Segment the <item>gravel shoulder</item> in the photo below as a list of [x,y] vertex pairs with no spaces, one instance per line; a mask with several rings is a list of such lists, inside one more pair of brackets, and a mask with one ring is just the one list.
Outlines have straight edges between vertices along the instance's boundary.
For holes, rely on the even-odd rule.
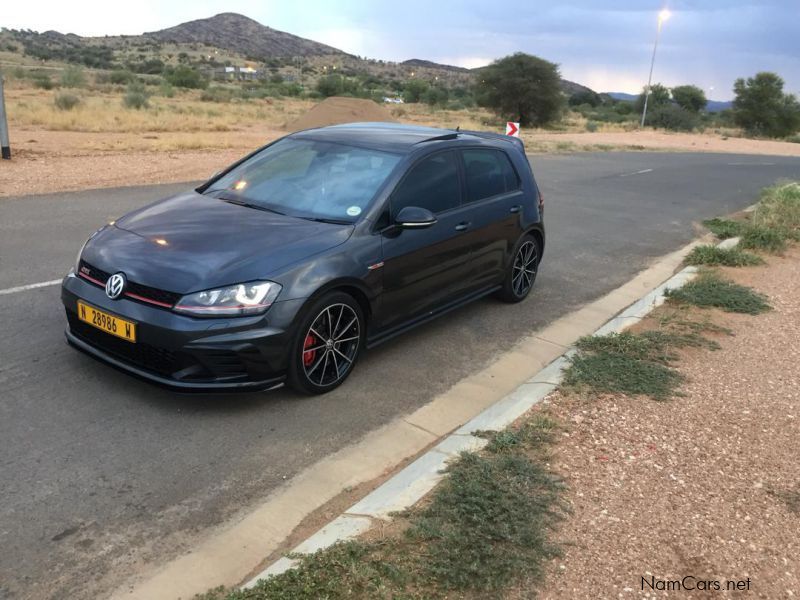
[[[768,266],[723,270],[728,277],[768,295],[774,310],[759,316],[709,312],[714,322],[732,329],[733,336],[717,335],[721,350],[682,350],[679,370],[687,377],[682,396],[665,402],[614,395],[586,398],[558,393],[550,398],[544,409],[569,426],[554,449],[552,468],[566,478],[572,513],[556,536],[564,545],[564,555],[552,562],[539,598],[609,598],[658,597],[715,598],[745,594],[760,598],[790,598],[800,593],[800,555],[796,532],[800,531],[800,381],[800,249],[794,248],[781,257],[767,257]],[[684,576],[723,582],[722,592],[653,590],[641,580],[681,581]],[[725,581],[745,581],[749,578],[749,592],[725,592]],[[518,589],[511,597],[527,597],[527,590]]]

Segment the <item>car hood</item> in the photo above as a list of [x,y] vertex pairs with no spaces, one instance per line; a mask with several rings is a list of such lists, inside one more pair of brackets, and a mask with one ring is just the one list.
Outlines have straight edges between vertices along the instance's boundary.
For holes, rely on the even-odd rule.
[[282,268],[343,243],[352,234],[353,226],[316,222],[240,206],[193,192],[188,192],[155,203],[130,213],[100,231],[89,240],[82,254],[82,259],[99,269],[112,273],[122,271],[130,280],[143,285],[183,294],[241,282],[264,279]]

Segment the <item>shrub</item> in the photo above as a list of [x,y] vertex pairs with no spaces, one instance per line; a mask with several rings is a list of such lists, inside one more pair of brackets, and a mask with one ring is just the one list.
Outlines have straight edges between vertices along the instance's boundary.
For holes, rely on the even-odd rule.
[[596,132],[598,129],[598,124],[594,121],[588,120],[585,127],[588,132]]
[[233,90],[218,86],[212,86],[202,92],[199,100],[206,102],[230,102],[234,94]]
[[718,218],[714,218],[709,220],[703,221],[703,225],[706,227],[720,239],[726,239],[743,235],[745,224],[740,221],[735,221],[727,219]]
[[109,77],[109,82],[113,84],[120,84],[124,85],[132,83],[135,79],[135,75],[131,72],[127,70],[120,69],[112,71]]
[[719,248],[714,245],[702,245],[694,247],[685,260],[686,264],[693,265],[722,266],[729,266],[734,267],[758,265],[763,264],[763,259],[756,255],[744,251],[736,247],[727,249]]
[[697,119],[696,115],[676,105],[670,104],[656,107],[654,110],[648,112],[647,119],[648,123],[654,127],[661,128],[673,131],[692,131],[697,125]]
[[144,85],[139,82],[135,82],[128,85],[127,91],[123,99],[123,103],[124,107],[138,110],[146,108],[149,106],[149,97],[145,89]]
[[54,98],[54,104],[59,110],[70,111],[81,103],[80,98],[72,94],[66,93],[57,93]]
[[35,87],[47,90],[53,89],[54,85],[51,79],[48,74],[42,73],[36,73],[33,77],[33,82]]
[[61,86],[69,88],[78,88],[86,86],[86,78],[82,68],[75,66],[71,66],[63,71],[61,77]]
[[205,89],[208,85],[208,79],[198,71],[186,65],[179,65],[179,66],[165,70],[164,77],[172,86],[194,89]]
[[169,98],[174,97],[175,93],[174,87],[168,81],[162,80],[159,86],[159,94],[164,97]]
[[674,301],[691,304],[705,308],[719,308],[727,312],[750,314],[754,315],[765,312],[771,309],[766,297],[748,287],[742,286],[722,277],[714,271],[705,271],[698,277],[681,288],[666,290],[666,296]]

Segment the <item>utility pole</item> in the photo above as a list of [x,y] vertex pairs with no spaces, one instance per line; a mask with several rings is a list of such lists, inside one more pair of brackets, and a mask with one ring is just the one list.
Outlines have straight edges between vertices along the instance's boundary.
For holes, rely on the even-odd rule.
[[3,77],[0,72],[0,147],[2,155],[2,159],[10,160],[11,158],[7,120],[4,94]]

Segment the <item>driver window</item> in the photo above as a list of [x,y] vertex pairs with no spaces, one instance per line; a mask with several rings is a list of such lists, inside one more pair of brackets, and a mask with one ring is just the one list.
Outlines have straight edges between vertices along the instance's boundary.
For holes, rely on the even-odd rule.
[[391,200],[392,217],[396,216],[401,209],[407,206],[413,206],[425,208],[436,214],[459,206],[461,197],[458,169],[455,154],[452,150],[435,154],[424,159],[413,167],[407,174],[392,195]]

